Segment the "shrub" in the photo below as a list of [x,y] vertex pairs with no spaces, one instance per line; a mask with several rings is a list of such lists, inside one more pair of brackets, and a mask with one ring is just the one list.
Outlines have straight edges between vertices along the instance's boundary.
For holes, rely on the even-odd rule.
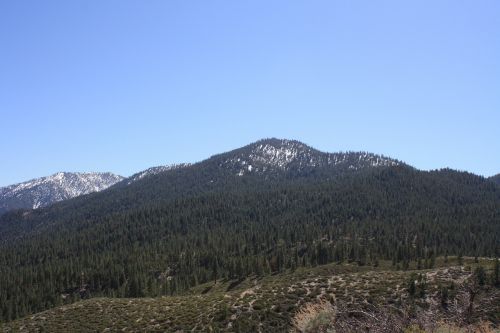
[[293,326],[292,332],[311,333],[316,332],[320,333],[321,332],[334,332],[333,326],[335,321],[335,310],[330,302],[323,300],[316,303],[307,303],[297,312],[292,320]]

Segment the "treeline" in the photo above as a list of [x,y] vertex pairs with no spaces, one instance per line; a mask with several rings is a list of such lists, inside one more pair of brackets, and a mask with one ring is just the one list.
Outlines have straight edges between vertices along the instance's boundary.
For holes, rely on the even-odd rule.
[[[259,178],[229,177],[219,191],[194,192],[165,200],[156,200],[139,208],[119,211],[105,206],[114,200],[112,196],[94,210],[100,214],[90,214],[87,207],[81,213],[76,206],[69,210],[42,210],[33,220],[12,214],[0,221],[6,234],[0,246],[0,319],[5,321],[89,296],[133,297],[169,295],[181,292],[197,284],[220,279],[237,279],[252,275],[263,275],[304,266],[312,266],[346,260],[362,265],[377,265],[379,259],[392,260],[393,264],[405,269],[412,261],[429,268],[437,255],[499,256],[500,252],[500,190],[493,184],[479,177],[447,170],[436,172],[421,172],[405,167],[374,170],[327,181],[315,178],[263,182]],[[16,222],[29,224],[30,228],[15,226]]]

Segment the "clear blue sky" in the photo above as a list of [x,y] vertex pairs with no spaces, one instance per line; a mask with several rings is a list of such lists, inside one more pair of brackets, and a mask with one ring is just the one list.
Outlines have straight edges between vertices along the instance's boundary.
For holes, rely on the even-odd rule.
[[111,171],[125,176],[154,165],[197,161],[265,137],[295,138],[324,151],[362,150],[389,155],[422,169],[449,167],[488,176],[500,172],[500,1],[435,1],[138,1],[101,1],[95,0],[27,1],[0,1],[0,186],[62,171]]

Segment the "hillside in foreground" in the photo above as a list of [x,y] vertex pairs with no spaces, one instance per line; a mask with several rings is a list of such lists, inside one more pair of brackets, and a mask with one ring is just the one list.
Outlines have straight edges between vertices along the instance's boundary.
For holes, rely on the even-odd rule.
[[5,324],[1,332],[105,332],[110,331],[139,332],[350,332],[354,331],[385,332],[416,332],[429,331],[452,332],[494,332],[500,321],[500,290],[494,279],[498,279],[498,268],[491,259],[482,259],[477,262],[471,259],[450,258],[438,258],[434,268],[416,270],[416,262],[406,271],[396,269],[388,262],[381,262],[377,267],[365,266],[349,263],[324,265],[312,268],[302,268],[269,276],[252,276],[242,279],[213,281],[193,288],[181,295],[155,298],[93,298],[56,308]]

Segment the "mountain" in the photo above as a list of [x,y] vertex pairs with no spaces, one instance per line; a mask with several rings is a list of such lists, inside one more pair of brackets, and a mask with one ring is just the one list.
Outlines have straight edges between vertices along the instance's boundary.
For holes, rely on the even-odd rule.
[[500,185],[500,174],[498,174],[496,175],[489,178],[489,179],[499,185]]
[[266,139],[229,152],[216,155],[198,163],[152,172],[131,182],[122,182],[104,191],[59,202],[41,209],[12,211],[0,216],[0,320],[6,321],[91,296],[108,298],[185,295],[192,287],[250,278],[256,279],[337,262],[348,266],[373,267],[386,260],[394,270],[431,267],[438,256],[493,256],[500,251],[500,188],[482,177],[452,170],[421,171],[391,158],[364,152],[325,153],[293,140]]
[[186,167],[190,165],[189,163],[183,163],[179,164],[176,164],[161,166],[152,167],[145,170],[137,173],[127,178],[126,178],[125,182],[128,186],[132,183],[142,179],[146,177],[148,177],[171,170]]
[[[231,151],[216,155],[197,163],[155,167],[135,174],[112,187],[105,193],[97,193],[91,196],[61,202],[56,205],[60,214],[66,214],[97,215],[136,209],[159,204],[188,195],[198,195],[219,191],[237,190],[250,184],[265,188],[272,188],[278,184],[291,181],[330,181],[345,175],[361,173],[369,170],[390,167],[409,167],[400,161],[380,155],[363,152],[324,153],[297,141],[271,138],[273,139],[264,139]],[[32,212],[33,221],[38,220],[35,216],[48,213],[42,210],[36,214]]]
[[123,177],[109,173],[80,173],[60,172],[50,176],[33,179],[29,181],[0,188],[0,214],[12,209],[29,208],[35,209],[47,206],[59,201],[65,200],[89,193],[102,191],[124,179]]
[[213,157],[211,159],[219,162],[219,167],[234,170],[238,176],[242,176],[246,174],[261,174],[281,172],[291,172],[299,173],[312,170],[325,168],[336,169],[337,172],[348,170],[358,170],[371,167],[396,166],[401,164],[399,161],[382,156],[364,152],[328,153],[321,152],[298,141],[272,138],[261,140],[239,149]]

